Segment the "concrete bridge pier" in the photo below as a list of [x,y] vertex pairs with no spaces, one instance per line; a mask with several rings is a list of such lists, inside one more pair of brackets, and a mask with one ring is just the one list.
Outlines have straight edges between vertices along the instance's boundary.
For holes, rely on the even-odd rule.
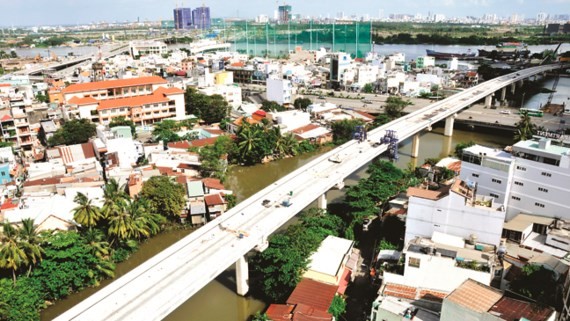
[[485,107],[490,108],[492,104],[492,99],[494,94],[492,94],[488,95],[485,99]]
[[416,158],[419,156],[420,137],[419,133],[416,133],[412,138],[412,144],[411,153],[411,157]]
[[320,195],[317,199],[317,208],[324,210],[328,209],[327,208],[327,206],[326,191],[324,194]]
[[511,85],[511,94],[515,95],[513,94],[515,94],[516,85],[517,84],[513,83]]
[[506,98],[507,87],[503,87],[501,91],[501,102],[504,102]]
[[444,136],[449,136],[449,137],[453,136],[454,120],[455,119],[457,115],[455,114],[446,118],[445,125]]
[[517,84],[517,85],[520,89],[524,84],[525,79],[522,79],[518,81]]
[[248,264],[244,256],[236,261],[236,280],[237,294],[241,296],[245,296],[249,290],[248,277]]

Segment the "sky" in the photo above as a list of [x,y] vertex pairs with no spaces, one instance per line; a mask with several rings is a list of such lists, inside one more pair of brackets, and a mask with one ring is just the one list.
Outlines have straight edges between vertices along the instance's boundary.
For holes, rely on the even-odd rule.
[[[275,0],[211,0],[205,1],[156,0],[0,0],[0,26],[31,26],[73,24],[82,24],[105,21],[110,22],[118,21],[173,20],[172,10],[177,6],[194,8],[203,4],[210,7],[212,17],[230,17],[253,18],[258,15],[265,14],[272,17],[277,5]],[[288,0],[287,4],[292,6],[293,13],[308,16],[335,17],[340,11],[349,16],[355,13],[358,17],[367,14],[376,18],[383,12],[384,18],[392,13],[405,14],[421,13],[425,17],[429,12],[458,17],[472,16],[479,17],[487,13],[492,13],[506,17],[516,14],[523,15],[527,18],[535,17],[538,12],[553,14],[570,14],[570,0],[400,0],[397,7],[393,6],[394,2],[383,0],[363,0],[355,7],[354,2],[345,0]]]

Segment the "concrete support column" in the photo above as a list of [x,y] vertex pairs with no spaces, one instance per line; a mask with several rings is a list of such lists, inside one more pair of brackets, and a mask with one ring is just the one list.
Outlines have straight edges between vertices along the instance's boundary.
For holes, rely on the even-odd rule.
[[419,132],[412,137],[412,144],[411,157],[416,158],[419,156],[420,134],[419,136]]
[[493,95],[491,94],[492,95],[488,95],[485,99],[485,107],[489,108],[491,107]]
[[448,136],[450,137],[453,135],[453,131],[455,115],[450,115],[452,116],[447,117],[445,123],[445,125],[444,136]]
[[517,84],[513,83],[511,85],[511,94],[515,94],[516,85]]
[[522,87],[524,83],[524,79],[522,79],[518,81],[517,84],[520,89]]
[[443,154],[447,155],[450,157],[451,157],[453,153],[452,150],[452,137],[448,136],[444,136],[443,141]]
[[327,204],[326,193],[323,194],[317,198],[317,208],[325,210],[327,209]]
[[236,278],[237,294],[242,296],[246,295],[249,289],[248,280],[248,264],[244,257],[240,257],[236,262]]
[[505,87],[503,87],[501,91],[501,101],[504,101],[506,98],[506,94],[507,88]]

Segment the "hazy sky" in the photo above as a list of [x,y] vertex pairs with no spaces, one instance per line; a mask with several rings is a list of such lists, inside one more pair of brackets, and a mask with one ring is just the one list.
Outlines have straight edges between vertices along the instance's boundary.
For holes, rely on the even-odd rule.
[[[194,8],[201,5],[203,1],[145,0],[0,0],[0,26],[10,26],[72,24],[106,21],[145,20],[173,20],[172,10],[176,5]],[[570,13],[570,0],[402,0],[395,2],[383,0],[363,0],[358,2],[347,0],[290,0],[286,3],[291,5],[295,14],[328,17],[333,17],[342,11],[346,15],[360,15],[368,14],[372,17],[378,17],[381,11],[385,17],[391,13],[404,13],[413,14],[420,13],[425,16],[428,12],[460,17],[469,15],[479,17],[486,13],[493,13],[505,17],[515,13],[530,17],[536,17],[536,13],[563,14]],[[276,6],[276,0],[210,0],[203,3],[211,8],[212,17],[241,17],[252,18],[260,14],[272,16]]]

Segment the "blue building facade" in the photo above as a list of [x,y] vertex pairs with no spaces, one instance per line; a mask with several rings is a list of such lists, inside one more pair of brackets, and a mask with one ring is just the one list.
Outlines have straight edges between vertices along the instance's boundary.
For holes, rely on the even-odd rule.
[[11,182],[12,180],[10,174],[10,164],[8,163],[1,163],[0,166],[0,184],[6,184]]
[[198,7],[192,11],[192,18],[194,26],[194,28],[199,29],[206,30],[211,28],[210,9],[209,7],[201,6],[203,7]]
[[192,19],[193,13],[191,9],[192,8],[176,8],[173,10],[174,16],[174,25],[176,29],[189,29],[193,28],[192,23]]

